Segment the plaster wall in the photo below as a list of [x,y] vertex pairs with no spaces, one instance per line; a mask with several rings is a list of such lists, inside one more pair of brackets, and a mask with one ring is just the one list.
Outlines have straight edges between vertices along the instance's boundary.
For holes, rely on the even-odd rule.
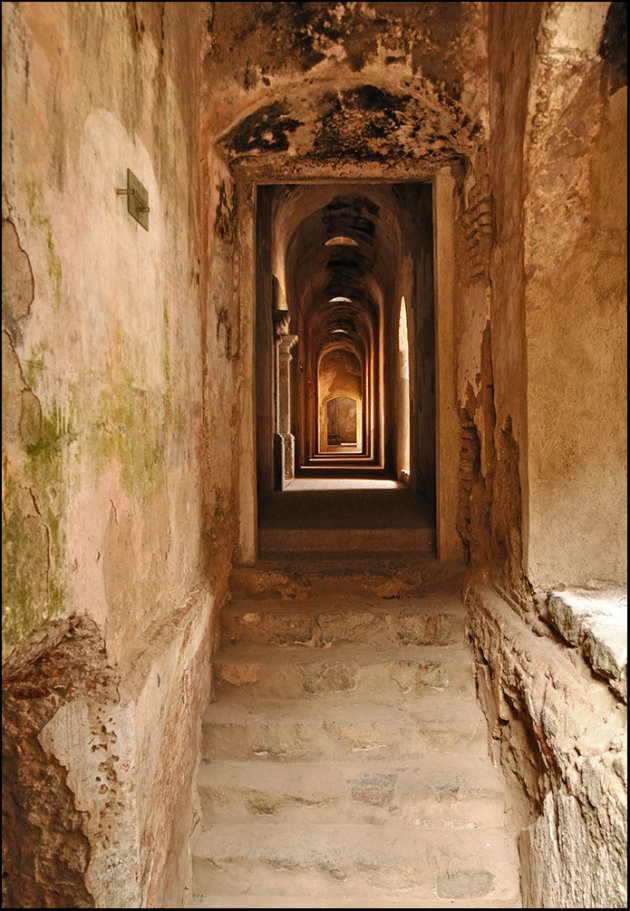
[[491,142],[480,144],[457,180],[455,349],[458,405],[462,427],[460,478],[467,493],[458,523],[474,565],[518,602],[559,584],[626,583],[625,459],[626,281],[626,88],[620,75],[620,40],[605,42],[606,31],[620,30],[618,4],[491,4],[489,12],[489,98]]
[[[623,35],[627,28],[623,4],[551,4],[545,16],[528,104],[524,214],[525,328],[527,342],[528,492],[526,572],[535,588],[547,589],[564,581],[627,584],[626,394],[627,342],[627,77],[619,79],[620,65],[624,66]],[[575,534],[563,534],[570,526]]]
[[[198,719],[207,694],[215,608],[225,596],[226,563],[222,548],[230,553],[233,439],[212,434],[232,418],[232,370],[220,300],[206,317],[201,258],[202,220],[199,127],[200,4],[6,3],[3,7],[3,660],[6,750],[11,769],[3,784],[32,810],[3,837],[5,890],[8,903],[27,895],[34,906],[60,902],[108,907],[168,906],[181,900],[190,877],[188,845],[193,809],[193,772],[198,753]],[[148,191],[148,232],[127,213],[127,198],[115,191],[126,186],[129,167]],[[209,236],[222,244],[220,216],[231,204],[214,181]],[[219,295],[226,289],[216,275],[229,268],[215,259],[213,277]]]

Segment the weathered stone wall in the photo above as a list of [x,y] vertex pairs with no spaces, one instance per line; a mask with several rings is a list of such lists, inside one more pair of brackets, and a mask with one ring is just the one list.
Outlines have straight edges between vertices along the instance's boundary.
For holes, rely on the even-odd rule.
[[[502,598],[486,586],[478,585],[468,590],[468,629],[476,662],[477,691],[488,722],[489,750],[503,770],[509,787],[511,818],[519,843],[523,907],[625,907],[627,900],[627,708],[625,702],[625,665],[610,686],[580,634],[571,647],[551,626],[528,627]],[[623,630],[616,628],[617,642]],[[605,642],[596,635],[605,652]]]
[[488,34],[490,138],[471,155],[458,182],[456,240],[458,285],[455,333],[458,408],[460,417],[460,488],[458,526],[474,569],[492,577],[495,584],[519,602],[529,591],[523,576],[521,450],[526,432],[524,401],[526,382],[522,254],[523,237],[522,186],[522,164],[528,85],[536,28],[542,4],[489,4]]
[[[199,124],[201,5],[194,3],[3,3],[3,605],[4,745],[11,768],[4,781],[10,806],[18,808],[3,835],[3,887],[7,906],[68,906],[133,907],[177,904],[190,875],[188,850],[201,703],[208,693],[214,612],[223,597],[232,546],[233,440],[225,429],[233,401],[229,330],[219,298],[205,317],[208,277],[202,269],[202,211]],[[125,189],[129,167],[148,191],[149,231],[128,215]],[[231,198],[213,182],[208,237],[225,244]],[[233,268],[211,265],[218,295],[231,296],[215,275]]]

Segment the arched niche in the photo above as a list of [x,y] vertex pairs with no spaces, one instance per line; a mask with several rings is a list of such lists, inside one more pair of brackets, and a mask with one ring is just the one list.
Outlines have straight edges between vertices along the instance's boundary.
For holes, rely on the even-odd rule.
[[[327,350],[319,359],[317,377],[318,453],[337,451],[342,444],[350,444],[353,435],[353,451],[360,452],[363,448],[363,433],[364,369],[360,359],[351,348],[336,346]],[[351,402],[354,407],[354,434],[350,433],[348,422]],[[331,439],[331,434],[339,437],[339,443]],[[331,428],[331,418],[335,426]]]
[[339,396],[328,399],[326,407],[326,438],[328,447],[337,446],[353,446],[356,450],[359,432],[358,418],[359,414],[358,403],[356,399],[345,396]]

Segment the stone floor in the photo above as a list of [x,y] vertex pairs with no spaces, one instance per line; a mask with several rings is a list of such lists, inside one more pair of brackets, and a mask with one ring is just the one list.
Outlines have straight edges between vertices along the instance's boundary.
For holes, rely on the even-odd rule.
[[261,553],[271,553],[315,551],[398,551],[435,552],[435,525],[434,510],[424,498],[395,480],[380,478],[335,478],[319,476],[296,478],[285,490],[269,495],[259,503],[259,549]]
[[518,857],[515,843],[505,826],[503,780],[488,758],[485,720],[475,698],[471,655],[465,639],[464,609],[459,596],[463,566],[439,564],[430,552],[361,553],[346,551],[262,555],[257,566],[233,570],[230,601],[221,614],[221,648],[215,657],[213,694],[204,717],[198,785],[201,813],[193,839],[194,891],[189,907],[520,907]]

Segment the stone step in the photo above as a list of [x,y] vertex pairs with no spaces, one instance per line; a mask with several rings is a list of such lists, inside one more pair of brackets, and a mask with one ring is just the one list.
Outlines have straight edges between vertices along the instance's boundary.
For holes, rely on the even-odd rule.
[[[330,908],[334,909],[353,908],[367,909],[372,908],[399,908],[422,909],[463,908],[472,909],[489,907],[487,900],[464,897],[460,899],[447,899],[443,900],[433,897],[425,899],[394,898],[391,903],[384,897],[373,899],[364,898],[358,903],[352,895],[340,897],[337,890],[336,896],[328,899],[320,897],[315,905],[303,894],[276,896],[266,891],[255,894],[249,891],[245,894],[236,895],[215,891],[207,895],[195,895],[185,904],[185,908],[270,908]],[[521,900],[519,894],[506,899],[492,901],[491,908],[512,908],[521,907]]]
[[339,822],[389,823],[392,819],[416,827],[476,828],[502,825],[504,810],[504,784],[499,771],[491,766],[486,757],[456,756],[426,756],[422,761],[397,763],[390,760],[330,762],[290,762],[268,763],[236,762],[228,760],[200,763],[198,782],[204,828],[222,821],[239,821],[265,825],[272,821],[318,824]]
[[302,895],[310,908],[320,900],[353,900],[361,908],[364,901],[385,900],[391,908],[398,899],[420,901],[435,898],[443,900],[483,899],[490,905],[518,896],[518,859],[515,845],[502,828],[448,830],[432,828],[417,828],[396,824],[371,826],[346,824],[312,826],[275,823],[260,828],[246,823],[241,825],[217,824],[207,831],[198,831],[192,839],[195,894],[253,895],[274,897]]
[[465,646],[408,646],[400,648],[378,649],[353,643],[349,645],[334,645],[329,648],[277,647],[254,645],[239,645],[227,648],[214,655],[214,694],[219,699],[224,692],[236,692],[264,699],[291,699],[328,693],[347,694],[351,698],[378,693],[380,697],[451,700],[471,689],[473,681],[472,656]]
[[230,576],[230,589],[234,598],[282,597],[289,598],[326,595],[338,598],[364,596],[375,598],[396,598],[419,597],[432,593],[439,594],[449,591],[457,596],[465,568],[462,562],[439,562],[432,556],[399,552],[350,554],[312,552],[288,556],[261,555],[254,566],[234,566]]
[[472,692],[472,685],[471,692],[452,700],[421,700],[421,708],[409,700],[392,703],[392,699],[379,702],[377,693],[371,703],[349,700],[334,694],[321,694],[316,699],[262,700],[255,696],[224,693],[219,700],[208,705],[203,716],[201,758],[206,760],[311,761],[322,759],[417,759],[439,750],[444,754],[466,751],[467,757],[487,756],[487,732],[485,720]]
[[446,645],[464,641],[465,612],[461,602],[451,597],[382,602],[360,599],[341,604],[329,599],[310,599],[306,601],[253,601],[241,600],[224,605],[221,614],[221,644],[225,646],[242,642],[263,645],[305,645],[320,647],[339,641],[354,642],[382,647],[393,645]]
[[393,552],[388,556],[300,553],[286,561],[268,555],[252,567],[235,569],[229,582],[233,600],[221,609],[219,650],[213,657],[213,691],[202,721],[202,744],[198,780],[201,819],[193,839],[193,895],[187,907],[400,907],[520,907],[517,847],[504,828],[504,781],[487,756],[487,725],[476,697],[460,592],[461,574],[450,567],[445,581],[438,561]]
[[346,553],[372,551],[391,552],[408,551],[412,554],[419,553],[435,554],[435,530],[431,528],[308,528],[259,528],[258,547],[261,554],[312,552],[331,552]]

